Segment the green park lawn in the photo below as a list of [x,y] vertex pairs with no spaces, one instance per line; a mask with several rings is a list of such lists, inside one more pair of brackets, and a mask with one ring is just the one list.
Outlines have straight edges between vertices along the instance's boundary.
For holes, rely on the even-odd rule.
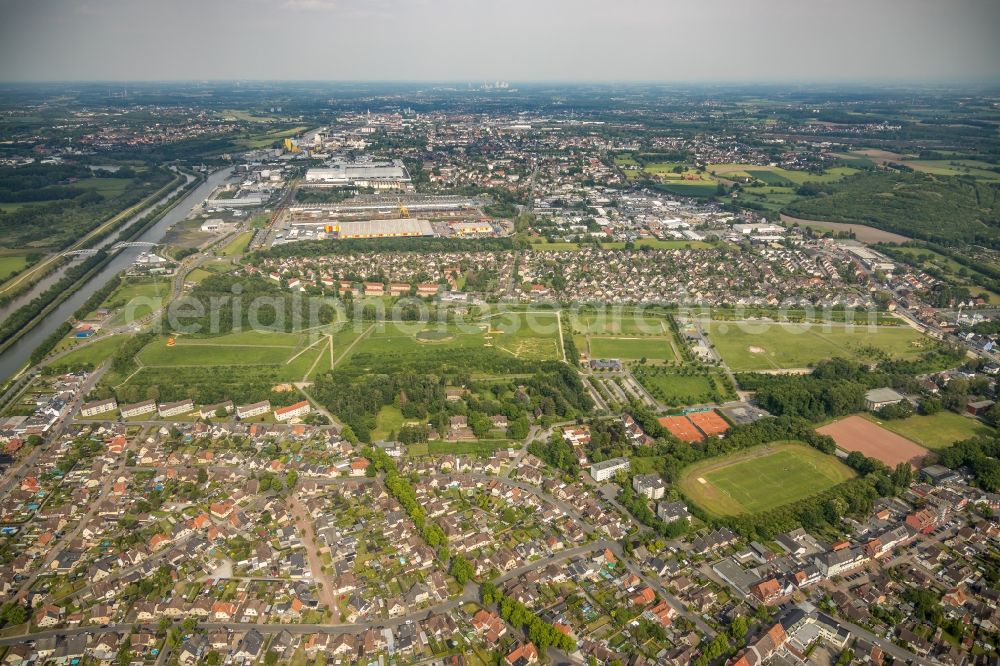
[[695,463],[682,471],[679,486],[687,499],[713,516],[729,516],[759,513],[815,495],[853,477],[855,473],[835,457],[796,442],[778,442]]

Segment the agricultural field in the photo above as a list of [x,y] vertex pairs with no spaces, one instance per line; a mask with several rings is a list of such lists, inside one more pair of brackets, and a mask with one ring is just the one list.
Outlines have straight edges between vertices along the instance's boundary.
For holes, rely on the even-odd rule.
[[914,415],[904,419],[880,420],[871,415],[865,416],[883,428],[902,436],[928,449],[938,449],[945,448],[956,442],[975,437],[992,435],[995,430],[978,420],[948,411],[942,411],[932,415]]
[[845,166],[830,168],[821,173],[786,169],[774,166],[764,166],[748,164],[709,164],[706,168],[709,174],[727,178],[752,178],[763,182],[768,185],[796,186],[808,182],[825,183],[838,181],[847,176],[857,173],[857,169]]
[[933,341],[907,326],[886,326],[876,327],[835,324],[785,324],[752,322],[739,324],[713,322],[707,326],[708,337],[726,363],[735,371],[808,368],[821,360],[838,357],[856,360],[869,359],[878,354],[884,353],[896,358],[913,359],[932,347]]
[[1000,180],[1000,173],[996,170],[997,166],[984,161],[960,159],[956,160],[905,160],[900,163],[915,170],[934,175],[953,176],[971,176],[981,180],[996,181]]
[[855,473],[835,457],[799,443],[791,442],[778,442],[699,462],[683,470],[678,484],[687,499],[713,516],[730,516],[762,512],[800,500],[824,491],[853,477]]

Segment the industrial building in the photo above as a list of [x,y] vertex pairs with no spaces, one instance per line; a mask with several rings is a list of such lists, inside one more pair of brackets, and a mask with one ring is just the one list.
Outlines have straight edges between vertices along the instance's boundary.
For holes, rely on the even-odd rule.
[[409,218],[399,218],[401,219],[379,220],[347,221],[325,226],[326,233],[340,239],[381,238],[435,236],[434,231],[429,221],[423,219]]
[[408,189],[410,185],[410,178],[402,162],[398,160],[376,161],[358,162],[336,161],[325,167],[308,169],[305,180],[307,184],[349,187],[361,187],[379,190],[393,190]]

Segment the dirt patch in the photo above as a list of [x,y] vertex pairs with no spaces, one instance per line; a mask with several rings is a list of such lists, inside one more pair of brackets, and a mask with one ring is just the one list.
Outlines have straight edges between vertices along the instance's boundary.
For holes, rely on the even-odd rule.
[[749,346],[747,349],[748,352],[754,354],[760,354],[765,353],[765,349],[755,346]]
[[905,438],[859,416],[851,416],[817,429],[819,433],[831,436],[835,441],[838,447],[846,451],[858,451],[869,457],[875,458],[892,467],[901,462],[907,462],[915,468],[920,468],[928,450]]
[[902,235],[855,223],[842,223],[801,219],[782,214],[781,219],[782,223],[791,224],[798,223],[798,225],[836,232],[853,232],[857,240],[863,243],[877,243],[881,242],[902,244],[913,239]]

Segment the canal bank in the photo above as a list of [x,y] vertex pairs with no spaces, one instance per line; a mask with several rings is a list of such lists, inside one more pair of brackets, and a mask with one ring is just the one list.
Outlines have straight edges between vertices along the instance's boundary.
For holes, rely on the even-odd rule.
[[[47,314],[30,330],[0,354],[0,382],[5,382],[27,366],[32,351],[63,323],[95,292],[117,274],[130,266],[146,248],[140,247],[126,247],[117,253],[103,268],[87,279],[79,289]],[[194,207],[200,204],[221,184],[231,175],[233,169],[223,169],[212,174],[166,213],[163,218],[132,241],[159,243],[171,227],[185,219]],[[127,233],[127,226],[121,233]]]

